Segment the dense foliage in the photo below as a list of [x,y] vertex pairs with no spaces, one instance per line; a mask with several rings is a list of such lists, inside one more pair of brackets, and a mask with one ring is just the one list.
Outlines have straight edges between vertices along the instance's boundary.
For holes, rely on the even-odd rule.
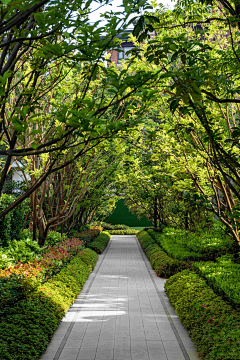
[[100,233],[94,241],[89,244],[89,247],[94,250],[97,254],[101,254],[104,250],[108,244],[110,239],[110,234],[106,231],[102,231],[104,232]]
[[202,231],[198,233],[194,233],[168,227],[164,228],[162,233],[155,232],[154,230],[148,230],[149,233],[163,249],[170,256],[179,260],[187,260],[187,259],[195,261],[202,259],[205,260],[213,260],[222,255],[229,253],[234,253],[237,249],[234,242],[226,236],[225,232],[219,230],[217,226],[210,231]]
[[82,288],[89,274],[95,266],[98,258],[97,254],[87,248],[74,257],[58,274],[53,276],[50,280],[39,286],[24,299],[16,303],[11,307],[5,307],[0,311],[1,315],[0,324],[1,334],[0,351],[2,360],[34,360],[38,360],[46,349],[61,319]]
[[174,259],[169,256],[159,247],[148,233],[144,231],[137,234],[138,239],[151,264],[152,268],[155,270],[157,275],[161,277],[169,277],[179,272],[192,266],[192,262],[185,262]]
[[221,299],[206,283],[207,282],[196,274],[185,270],[173,276],[165,282],[165,289],[171,303],[183,324],[188,331],[201,357],[208,360],[234,360],[239,358],[240,345],[239,336],[239,327],[240,315],[238,311],[234,311],[232,307]]
[[218,294],[224,299],[231,303],[234,308],[240,309],[240,287],[239,283],[240,273],[240,265],[232,262],[231,257],[227,255],[217,258],[217,262],[204,262],[194,263],[193,268],[200,276],[204,278],[207,282],[214,290]]
[[[116,227],[101,221],[110,219],[118,200],[124,198],[129,210],[140,219],[146,216],[146,224],[153,225],[157,232],[151,230],[137,234],[139,241],[158,276],[171,277],[167,282],[166,288],[171,301],[204,358],[211,360],[236,359],[239,352],[239,338],[231,308],[222,299],[239,308],[240,184],[239,142],[240,138],[239,75],[240,53],[239,41],[240,29],[240,9],[237,1],[187,0],[176,2],[172,10],[154,1],[149,5],[147,1],[123,0],[121,12],[103,12],[101,21],[91,22],[93,0],[43,0],[26,1],[6,0],[1,3],[0,59],[0,306],[4,339],[0,354],[5,359],[25,358],[36,359],[43,351],[63,313],[71,303],[97,260],[94,250],[100,255],[109,242],[110,233],[101,232],[102,227],[114,234],[131,234],[136,232],[123,225]],[[111,62],[109,51],[120,51],[122,42],[120,33],[127,30],[132,25],[128,40],[134,45],[127,58],[117,66]],[[109,0],[96,0],[99,7],[112,2]],[[13,175],[21,179],[19,186],[10,180]],[[93,230],[89,227],[95,224],[101,225]]]

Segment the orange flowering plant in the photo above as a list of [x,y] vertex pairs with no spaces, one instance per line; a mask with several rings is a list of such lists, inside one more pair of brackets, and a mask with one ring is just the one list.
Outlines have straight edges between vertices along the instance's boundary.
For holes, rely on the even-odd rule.
[[60,269],[74,257],[84,246],[84,241],[77,238],[69,239],[57,245],[48,247],[40,257],[38,256],[33,261],[24,263],[19,262],[16,264],[11,266],[6,269],[0,269],[0,286],[2,290],[2,294],[0,298],[0,308],[7,304],[11,304],[13,300],[19,299],[26,296],[37,288],[39,284],[47,280],[60,271]]

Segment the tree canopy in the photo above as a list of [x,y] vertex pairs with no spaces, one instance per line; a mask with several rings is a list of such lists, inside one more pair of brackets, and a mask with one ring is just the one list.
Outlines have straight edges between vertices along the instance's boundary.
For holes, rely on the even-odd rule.
[[[239,36],[239,4],[232,1],[180,1],[170,10],[155,2],[135,1],[123,1],[123,12],[109,12],[102,15],[105,20],[104,25],[98,21],[93,24],[88,20],[92,1],[36,1],[30,3],[25,1],[2,1],[1,11],[0,44],[2,51],[0,60],[1,82],[0,96],[1,116],[0,132],[1,178],[0,194],[4,192],[7,176],[13,166],[17,167],[24,183],[21,194],[0,213],[0,217],[4,217],[26,199],[30,199],[35,239],[38,227],[42,246],[49,230],[68,223],[69,230],[74,224],[97,220],[101,214],[107,215],[119,197],[124,197],[130,209],[139,216],[147,216],[154,226],[161,228],[167,225],[196,229],[198,225],[207,226],[214,218],[219,218],[239,246],[240,207],[239,144],[240,129],[239,67],[240,59]],[[117,66],[110,62],[107,53],[113,50],[119,51],[122,40],[118,35],[135,21],[135,25],[129,36],[135,46],[130,52],[130,57]],[[110,2],[98,0],[99,7]]]

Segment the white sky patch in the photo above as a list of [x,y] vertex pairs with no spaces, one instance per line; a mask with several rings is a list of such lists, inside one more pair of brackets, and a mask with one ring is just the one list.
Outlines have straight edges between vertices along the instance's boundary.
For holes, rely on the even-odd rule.
[[[123,0],[113,0],[110,4],[103,6],[99,9],[98,8],[99,6],[100,5],[94,2],[92,5],[92,9],[93,11],[90,16],[90,20],[91,22],[95,22],[102,19],[101,16],[101,14],[105,13],[107,11],[119,12],[123,12],[123,7],[121,7],[122,1]],[[172,9],[174,5],[174,1],[170,0],[157,0],[157,3],[161,3],[165,6],[171,9]],[[135,16],[138,14],[134,14],[131,16]]]

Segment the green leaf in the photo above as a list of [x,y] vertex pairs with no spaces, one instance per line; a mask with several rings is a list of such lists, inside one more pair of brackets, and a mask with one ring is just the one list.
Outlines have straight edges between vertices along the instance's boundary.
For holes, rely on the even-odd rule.
[[39,145],[34,142],[33,143],[32,141],[31,146],[35,151],[37,148],[38,146]]

